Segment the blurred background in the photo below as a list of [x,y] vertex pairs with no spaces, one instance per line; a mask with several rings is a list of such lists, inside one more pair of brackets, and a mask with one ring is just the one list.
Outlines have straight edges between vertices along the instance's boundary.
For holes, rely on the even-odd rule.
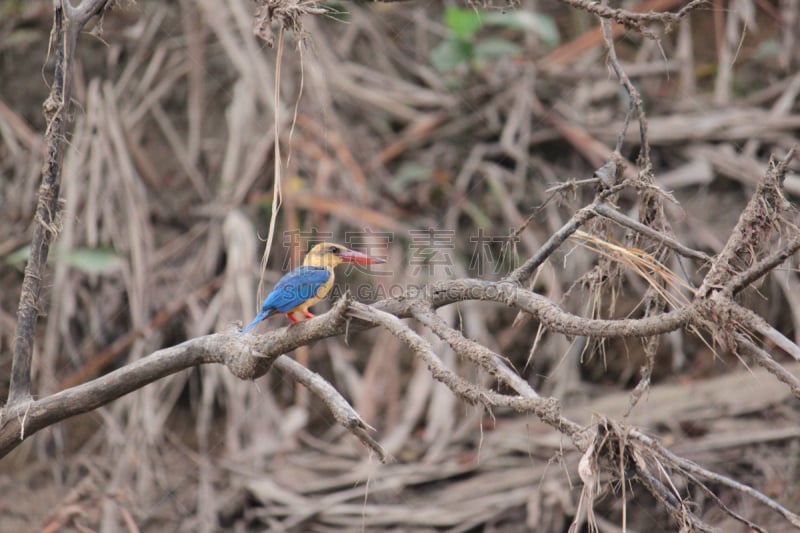
[[[63,169],[61,233],[51,255],[34,361],[34,391],[40,397],[91,379],[166,346],[251,321],[262,296],[257,291],[273,203],[276,110],[283,165],[274,239],[264,280],[266,290],[313,245],[327,239],[388,259],[387,265],[339,270],[334,298],[349,289],[363,302],[394,296],[437,280],[467,277],[498,279],[519,265],[597,191],[585,183],[612,151],[628,108],[628,98],[609,68],[597,18],[555,2],[521,0],[516,7],[416,0],[389,4],[325,1],[325,14],[301,18],[302,27],[286,35],[276,96],[276,49],[253,35],[253,3],[243,0],[123,1],[78,43],[71,135]],[[205,531],[225,530],[566,531],[578,510],[577,452],[536,418],[464,405],[390,334],[376,330],[317,342],[290,355],[330,380],[377,431],[376,437],[397,461],[383,466],[334,421],[322,403],[275,370],[253,383],[240,381],[219,365],[197,368],[163,379],[96,411],[43,430],[0,462],[0,531]],[[800,4],[795,0],[713,0],[670,28],[653,25],[658,41],[614,27],[620,62],[644,97],[656,182],[675,196],[665,209],[678,241],[711,254],[720,250],[772,154],[785,155],[800,133]],[[800,417],[790,391],[698,335],[677,333],[662,338],[650,390],[629,419],[695,461],[757,487],[792,509],[800,504],[797,485]],[[0,393],[7,394],[17,307],[42,161],[43,103],[47,95],[52,2],[3,0],[0,11]],[[587,423],[595,412],[621,417],[645,360],[639,340],[600,343],[539,332],[539,325],[500,305],[472,302],[440,309],[443,319],[504,356],[540,393],[561,399],[568,417]],[[601,317],[641,316],[646,283],[620,266],[616,283],[606,284],[598,251],[571,240],[538,272],[533,288],[573,313]],[[796,259],[792,259],[743,300],[791,339],[800,336]],[[627,497],[628,531],[676,530],[664,512],[640,489]],[[729,532],[737,530],[705,495],[686,490],[701,517]],[[493,382],[429,335],[444,361],[474,383]],[[598,503],[598,525],[618,532],[623,509],[617,494]],[[678,0],[624,2],[631,10],[678,10]],[[632,124],[621,154],[635,163],[640,151],[638,126]],[[667,264],[690,283],[702,279],[702,264]],[[795,162],[784,183],[791,201],[800,195],[799,165]],[[749,502],[740,512],[764,525],[777,518]],[[628,194],[618,205],[636,219],[637,197]],[[287,324],[281,316],[259,327],[258,332]],[[605,238],[622,242],[626,232],[608,229]]]

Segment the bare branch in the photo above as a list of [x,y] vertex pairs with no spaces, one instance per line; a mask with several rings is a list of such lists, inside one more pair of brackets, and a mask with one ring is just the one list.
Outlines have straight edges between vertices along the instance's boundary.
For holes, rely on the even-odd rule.
[[33,400],[5,406],[0,411],[0,457],[5,455],[23,440],[41,429],[66,418],[93,410],[152,382],[193,366],[212,363],[224,363],[239,379],[252,380],[265,374],[274,362],[283,371],[316,394],[328,405],[336,420],[355,435],[384,461],[388,458],[380,445],[367,434],[373,429],[363,421],[342,396],[324,379],[281,354],[319,339],[343,332],[346,321],[343,314],[350,304],[349,298],[341,298],[332,311],[311,321],[280,329],[259,337],[243,337],[238,333],[224,333],[195,338],[173,347],[157,351],[146,357],[87,383],[73,387],[39,400]]
[[761,366],[773,374],[776,378],[790,387],[795,397],[800,398],[800,380],[783,366],[775,361],[775,359],[767,352],[753,343],[745,336],[741,334],[736,334],[737,348],[738,348],[751,357]]
[[751,265],[748,269],[732,277],[728,285],[728,289],[732,295],[737,294],[785,261],[800,249],[800,233],[795,233],[781,248]]
[[376,430],[365,422],[355,410],[333,386],[321,376],[305,367],[291,358],[282,355],[275,360],[274,367],[279,369],[297,382],[303,385],[313,392],[327,405],[337,422],[353,434],[365,445],[378,454],[379,459],[383,462],[390,460],[385,451],[377,441],[370,436],[368,432]]
[[[635,109],[638,114],[640,129],[641,157],[645,168],[649,167],[650,161],[650,151],[649,142],[647,136],[647,122],[642,99],[639,92],[630,80],[621,65],[617,56],[611,29],[610,23],[607,18],[600,18],[601,25],[610,63],[621,84],[627,92],[630,101],[629,108],[624,124],[617,141],[616,151],[620,152],[622,143],[624,139],[631,114],[631,109]],[[599,7],[603,8],[607,8],[605,0]]]
[[504,362],[504,358],[482,345],[465,337],[459,332],[451,328],[431,309],[419,306],[412,311],[414,317],[437,335],[441,339],[448,343],[455,352],[483,368],[499,381],[511,388],[521,395],[527,397],[540,397],[529,383],[523,379]]
[[[416,297],[400,297],[381,301],[370,307],[341,298],[330,312],[309,321],[278,329],[253,338],[252,346],[229,334],[217,334],[190,340],[175,347],[159,351],[141,360],[85,384],[74,387],[40,400],[8,404],[0,412],[0,456],[5,455],[23,439],[44,427],[66,418],[92,410],[155,380],[194,365],[216,362],[225,364],[238,378],[252,380],[266,373],[276,358],[297,348],[327,337],[363,330],[379,323],[388,329],[387,325],[374,317],[392,316],[400,324],[398,317],[411,317],[418,305],[438,307],[461,301],[472,300],[494,301],[515,307],[531,314],[551,330],[570,335],[640,337],[672,331],[688,323],[692,315],[691,307],[643,319],[611,320],[591,320],[567,313],[545,298],[511,283],[463,279],[433,285]],[[550,420],[562,429],[572,427],[570,435],[576,428],[552,414],[552,398],[492,396],[491,404],[551,416]],[[452,380],[473,404],[483,398],[484,390],[479,394],[460,378],[451,377],[441,369],[441,376]],[[524,386],[498,365],[496,369],[505,380],[524,390]],[[363,310],[361,314],[350,312],[350,316],[359,319],[347,325],[346,313],[350,306]],[[419,348],[418,341],[403,340]],[[375,314],[364,313],[365,307]],[[27,414],[23,425],[23,412]]]
[[640,32],[644,35],[654,37],[651,31],[645,29],[644,24],[656,22],[668,25],[676,23],[692,10],[707,3],[707,0],[693,0],[676,13],[650,11],[641,13],[621,9],[617,9],[586,0],[559,0],[573,7],[593,14],[603,19],[608,19]]
[[[0,457],[4,456],[21,442],[39,430],[64,419],[93,410],[159,379],[188,368],[202,364],[237,360],[247,355],[250,349],[237,334],[216,334],[193,339],[173,347],[161,350],[87,383],[67,389],[38,400],[29,400],[6,405],[0,412]],[[268,368],[270,361],[265,359],[262,364]]]
[[382,326],[405,344],[428,365],[433,377],[448,386],[453,392],[464,400],[472,404],[480,403],[486,406],[511,408],[521,412],[529,412],[535,414],[543,421],[571,438],[576,447],[583,450],[587,445],[586,438],[580,425],[560,415],[560,404],[555,398],[508,396],[477,386],[463,379],[443,364],[428,342],[412,330],[395,316],[359,303],[354,303],[350,313],[355,318]]
[[747,485],[722,475],[712,472],[689,460],[674,454],[657,441],[637,431],[632,431],[631,435],[648,446],[660,456],[676,467],[689,474],[704,479],[726,486],[744,494],[758,501],[782,516],[796,527],[800,527],[800,517],[761,492]]
[[62,161],[67,135],[67,128],[72,88],[71,72],[78,35],[88,20],[106,6],[108,0],[85,0],[77,6],[72,6],[68,0],[54,0],[54,20],[51,35],[51,47],[55,54],[54,74],[50,94],[44,104],[44,111],[47,121],[47,128],[45,136],[46,153],[43,165],[41,183],[37,196],[37,205],[29,258],[26,265],[17,314],[18,318],[12,364],[8,404],[27,401],[31,396],[31,370],[36,324],[41,305],[40,294],[50,248],[60,228],[59,218],[61,209],[59,198]]
[[695,531],[712,533],[717,531],[717,530],[701,522],[689,509],[686,503],[667,488],[659,479],[646,469],[641,469],[637,471],[637,479],[670,513],[673,517],[681,526],[680,531]]
[[796,360],[800,361],[800,349],[797,345],[774,328],[758,314],[730,300],[726,302],[722,296],[710,298],[717,303],[717,312],[721,316],[728,314],[740,331],[753,331],[760,334],[786,352]]
[[732,510],[704,483],[690,473],[684,472],[684,475],[704,492],[708,497],[712,499],[715,503],[722,511],[738,521],[741,522],[753,530],[762,533],[766,533],[766,530]]
[[782,191],[782,183],[788,164],[794,156],[795,148],[793,148],[782,162],[770,161],[767,171],[759,183],[755,192],[740,216],[728,240],[722,250],[715,258],[710,269],[698,291],[698,295],[704,296],[714,290],[720,290],[727,285],[736,273],[746,270],[755,264],[760,259],[756,256],[764,247],[777,225],[780,215],[788,205]]
[[712,258],[703,252],[689,248],[670,236],[658,231],[615,210],[606,204],[599,204],[594,209],[596,214],[642,234],[686,257],[697,259],[703,261],[709,262]]
[[595,208],[606,200],[613,194],[621,190],[622,186],[618,185],[604,190],[598,194],[593,203],[577,211],[559,230],[552,234],[536,254],[506,277],[505,281],[523,284],[531,277],[538,267],[542,265],[562,243],[596,215]]

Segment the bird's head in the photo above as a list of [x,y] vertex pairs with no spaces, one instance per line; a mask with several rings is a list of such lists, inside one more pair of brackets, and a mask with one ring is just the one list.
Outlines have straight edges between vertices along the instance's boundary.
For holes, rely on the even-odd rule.
[[343,263],[353,263],[365,265],[385,263],[384,259],[373,257],[350,249],[338,244],[332,243],[321,243],[316,245],[310,250],[306,256],[303,264],[306,266],[325,267],[335,267]]

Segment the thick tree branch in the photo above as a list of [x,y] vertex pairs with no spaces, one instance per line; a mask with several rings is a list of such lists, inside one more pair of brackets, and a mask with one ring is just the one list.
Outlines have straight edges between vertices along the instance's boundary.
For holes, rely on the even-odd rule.
[[[23,440],[42,428],[59,421],[94,409],[158,379],[192,366],[211,363],[223,363],[240,379],[252,380],[267,372],[276,358],[297,348],[324,338],[367,329],[379,322],[373,319],[359,321],[360,315],[349,314],[354,320],[348,324],[347,310],[353,305],[348,298],[341,298],[332,311],[309,321],[271,331],[253,338],[236,336],[228,333],[205,336],[160,351],[95,380],[60,392],[47,398],[6,405],[0,412],[0,458]],[[528,312],[550,329],[564,334],[603,337],[643,337],[672,331],[690,323],[694,307],[689,306],[676,311],[642,319],[610,320],[594,320],[567,313],[544,297],[522,288],[518,284],[470,279],[462,279],[431,285],[422,293],[380,301],[368,308],[377,313],[403,318],[413,316],[417,306],[436,308],[453,303],[470,300],[494,301]],[[529,391],[522,397],[503,396],[492,404],[529,412],[543,409]],[[498,366],[494,370],[516,389],[522,386]],[[352,419],[344,416],[345,425],[351,426]],[[379,450],[362,439],[371,448]]]
[[29,400],[6,405],[0,412],[0,457],[4,456],[26,438],[43,428],[70,417],[91,411],[159,379],[194,366],[216,362],[224,362],[226,358],[236,360],[249,351],[249,346],[243,342],[237,334],[216,334],[193,339],[173,347],[161,350],[87,383],[61,391],[39,400]]
[[[163,349],[94,380],[59,392],[42,399],[7,404],[0,411],[0,457],[4,456],[23,440],[41,429],[64,419],[93,410],[157,380],[193,366],[212,363],[223,363],[234,375],[244,380],[253,380],[265,374],[279,355],[319,339],[342,333],[346,325],[344,311],[350,300],[342,297],[332,311],[311,321],[280,329],[256,338],[244,337],[237,333],[216,334],[195,338],[170,348]],[[292,371],[291,365],[285,363],[280,366],[314,390],[323,390],[312,377]],[[341,408],[333,410],[338,419],[349,420]],[[355,427],[363,425],[351,420],[345,425]]]

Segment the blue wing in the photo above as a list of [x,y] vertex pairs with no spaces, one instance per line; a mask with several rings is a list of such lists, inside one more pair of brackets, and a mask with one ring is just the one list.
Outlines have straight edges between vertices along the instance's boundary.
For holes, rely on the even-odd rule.
[[261,310],[282,313],[287,312],[308,300],[316,296],[318,289],[330,280],[330,273],[326,268],[302,266],[293,270],[280,279],[271,292],[263,302]]
[[316,296],[318,289],[329,281],[331,273],[325,268],[306,266],[301,266],[288,273],[279,280],[270,293],[265,299],[257,316],[242,332],[244,334],[261,321],[276,313],[286,313],[308,300]]

